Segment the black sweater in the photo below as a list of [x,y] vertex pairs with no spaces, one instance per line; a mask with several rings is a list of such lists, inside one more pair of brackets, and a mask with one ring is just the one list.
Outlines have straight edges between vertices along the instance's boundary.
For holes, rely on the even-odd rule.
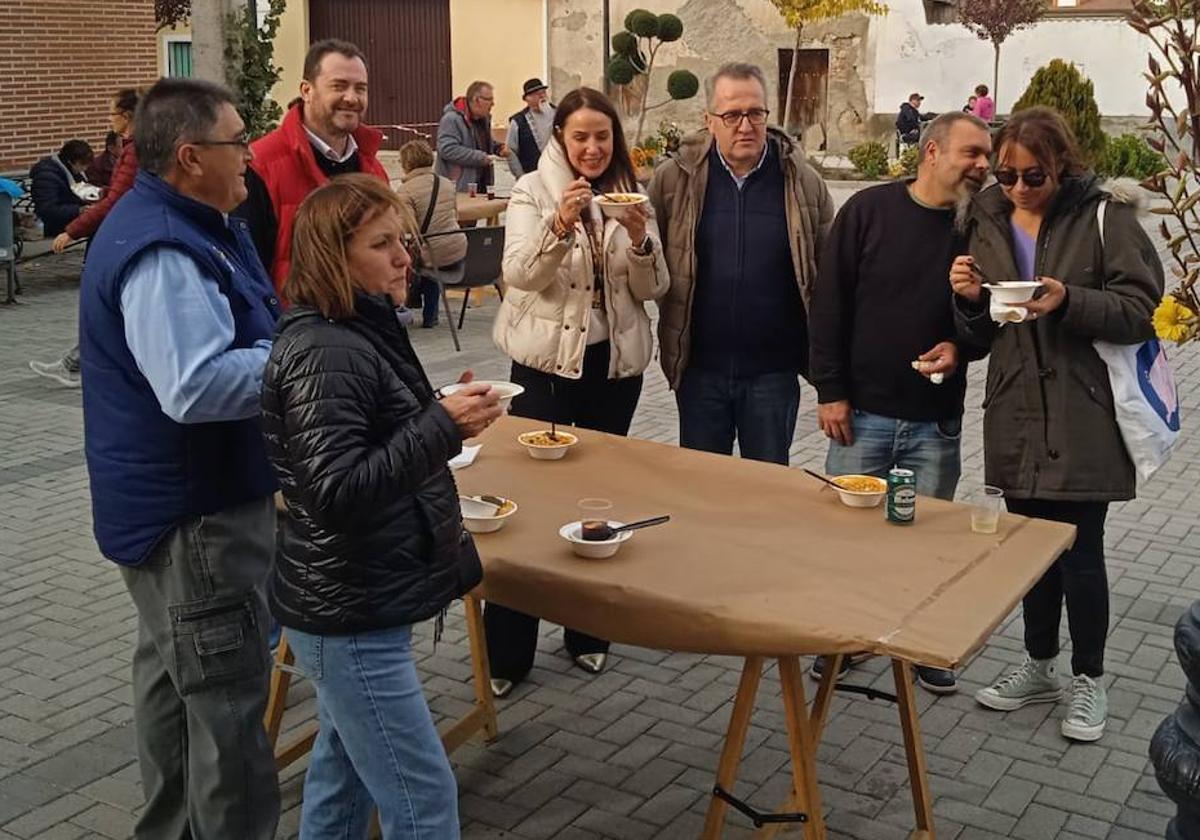
[[938,343],[955,338],[949,270],[955,256],[966,253],[965,242],[953,231],[954,210],[922,207],[909,195],[907,183],[897,182],[863,190],[851,198],[838,214],[824,248],[812,294],[809,327],[811,346],[811,377],[821,403],[849,400],[853,408],[893,418],[917,421],[934,421],[956,417],[962,414],[966,382],[966,358],[960,346],[959,370],[937,386],[911,368],[911,363]]

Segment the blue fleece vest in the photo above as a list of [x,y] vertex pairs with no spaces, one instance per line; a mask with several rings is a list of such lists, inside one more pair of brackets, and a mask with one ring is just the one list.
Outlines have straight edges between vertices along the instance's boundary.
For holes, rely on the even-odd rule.
[[740,191],[719,157],[715,143],[707,161],[708,175],[702,211],[696,230],[697,269],[692,309],[692,348],[690,364],[700,369],[743,378],[784,371],[805,372],[807,365],[807,320],[792,261],[786,209],[784,174],[776,144],[769,141],[767,154],[760,167],[748,177]]
[[192,424],[178,424],[165,414],[127,346],[120,300],[122,287],[133,260],[150,247],[164,245],[181,250],[196,261],[204,275],[215,280],[230,304],[236,332],[230,349],[251,347],[255,341],[271,338],[279,310],[270,281],[257,256],[244,220],[231,219],[228,225],[219,211],[181,195],[158,177],[139,171],[133,188],[113,208],[93,238],[81,284],[80,334],[86,457],[90,476],[95,538],[104,556],[123,565],[141,565],[164,535],[184,521],[272,494],[277,485],[266,455],[258,419]]

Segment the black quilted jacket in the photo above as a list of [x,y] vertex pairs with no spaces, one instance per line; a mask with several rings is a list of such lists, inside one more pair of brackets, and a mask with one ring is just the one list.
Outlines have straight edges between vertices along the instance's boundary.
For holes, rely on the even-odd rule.
[[446,462],[461,450],[461,434],[437,401],[403,328],[385,299],[361,295],[356,297],[356,317],[340,322],[329,321],[310,308],[295,306],[281,319],[264,376],[262,406],[268,453],[277,472],[290,516],[270,586],[271,608],[282,625],[317,634],[336,635],[407,625],[429,618],[481,581],[482,569],[469,534],[462,527],[456,487]]

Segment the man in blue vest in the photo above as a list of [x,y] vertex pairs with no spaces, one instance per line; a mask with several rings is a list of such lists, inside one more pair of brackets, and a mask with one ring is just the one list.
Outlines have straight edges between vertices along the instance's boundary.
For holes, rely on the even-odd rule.
[[102,554],[118,564],[139,616],[139,637],[132,665],[138,751],[146,803],[135,830],[138,840],[170,837],[272,839],[278,822],[279,796],[274,758],[262,724],[270,669],[265,584],[274,552],[274,475],[264,451],[258,420],[260,384],[279,307],[245,223],[227,215],[247,197],[243,174],[251,157],[244,125],[227,90],[195,79],[160,79],[137,107],[135,135],[141,167],[133,188],[105,219],[93,240],[82,283],[80,322],[85,445],[91,488],[95,536]]
[[549,102],[547,86],[538,78],[531,78],[523,84],[523,97],[526,107],[510,117],[506,143],[509,150],[508,164],[513,176],[517,179],[537,169],[541,154],[552,135],[555,106]]

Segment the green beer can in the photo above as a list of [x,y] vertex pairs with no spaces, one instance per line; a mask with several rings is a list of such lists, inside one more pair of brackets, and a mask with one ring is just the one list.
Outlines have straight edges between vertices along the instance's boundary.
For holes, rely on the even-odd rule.
[[887,482],[886,519],[891,523],[904,525],[912,524],[915,518],[916,498],[916,482],[915,473],[911,470],[899,468],[889,470]]

